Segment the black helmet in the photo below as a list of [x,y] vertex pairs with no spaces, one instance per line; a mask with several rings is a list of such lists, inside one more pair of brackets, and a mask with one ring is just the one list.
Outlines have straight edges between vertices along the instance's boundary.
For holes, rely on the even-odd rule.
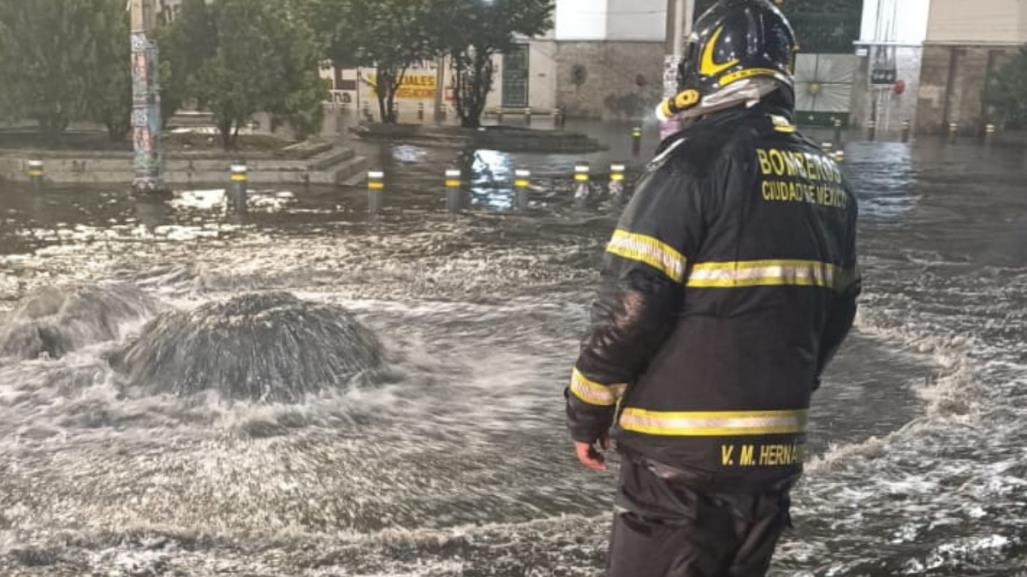
[[695,106],[705,98],[741,80],[759,77],[770,77],[787,89],[789,100],[794,100],[793,75],[794,59],[799,49],[792,27],[781,11],[768,0],[720,0],[697,20],[678,68],[678,96],[664,102],[660,114],[668,118]]

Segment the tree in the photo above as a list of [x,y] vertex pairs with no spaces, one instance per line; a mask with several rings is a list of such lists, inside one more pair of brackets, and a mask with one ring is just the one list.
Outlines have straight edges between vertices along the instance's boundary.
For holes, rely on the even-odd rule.
[[986,93],[986,100],[1000,114],[1004,121],[1015,127],[1027,127],[1027,46],[1025,46],[1005,64],[994,78]]
[[205,103],[213,114],[225,148],[234,147],[241,127],[257,112],[268,111],[280,118],[299,118],[306,114],[318,117],[324,95],[320,90],[320,82],[313,83],[309,71],[313,69],[316,80],[317,62],[311,35],[289,4],[259,0],[219,0],[210,7],[217,43],[213,56],[204,60],[196,74],[190,94]]
[[[211,12],[205,0],[184,0],[174,21],[163,20],[158,31],[158,42],[160,53],[161,114],[165,125],[183,105],[190,93],[195,91],[197,74],[205,61],[214,56],[217,48],[217,31],[214,25]],[[205,103],[199,102],[201,108]]]
[[396,95],[410,67],[435,55],[438,47],[432,44],[433,0],[311,0],[309,16],[326,56],[339,68],[362,66],[375,67],[375,77],[368,80],[374,88],[379,106],[380,117],[384,123],[396,123],[395,103]]
[[51,141],[56,141],[72,120],[83,116],[86,110],[87,72],[91,63],[91,27],[95,24],[94,13],[101,8],[97,0],[0,0],[0,71],[0,85],[5,92],[8,109],[13,116],[35,119],[39,123],[40,131]]
[[98,10],[94,13],[90,36],[89,57],[90,66],[83,69],[86,82],[85,103],[86,115],[89,119],[102,124],[106,127],[111,141],[123,141],[131,129],[132,95],[132,82],[129,57],[131,51],[129,17],[123,0],[100,0]]
[[470,128],[479,127],[487,96],[492,89],[494,80],[493,56],[514,47],[517,35],[534,36],[544,33],[552,27],[553,0],[493,0],[486,2],[479,0],[435,0],[438,35],[449,54],[454,77],[455,101],[462,126]]

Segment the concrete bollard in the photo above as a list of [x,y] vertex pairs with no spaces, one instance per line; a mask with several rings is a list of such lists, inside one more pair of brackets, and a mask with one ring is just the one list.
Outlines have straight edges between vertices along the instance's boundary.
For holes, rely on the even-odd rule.
[[446,200],[447,210],[451,213],[457,213],[463,210],[462,179],[462,172],[458,169],[448,169],[445,173]]
[[837,118],[833,119],[834,135],[834,142],[838,143],[842,143],[842,132],[843,124],[841,119]]
[[575,165],[574,171],[575,191],[574,199],[576,203],[579,207],[585,205],[588,201],[591,195],[590,188],[590,165],[586,162],[580,162]]
[[876,132],[877,124],[875,120],[871,120],[867,122],[867,137],[869,141],[874,141],[876,138]]
[[422,102],[418,103],[418,108],[417,117],[419,122],[423,122],[425,119],[425,104]]
[[615,206],[623,205],[625,200],[625,189],[624,191],[626,166],[623,164],[615,164],[611,164],[610,172],[609,195]]
[[958,122],[951,122],[949,125],[948,132],[949,140],[952,142],[956,141],[958,135],[959,127]]
[[633,156],[638,157],[641,151],[641,144],[642,136],[643,132],[641,127],[635,127],[632,131],[632,152]]
[[558,128],[562,128],[565,124],[565,119],[563,109],[558,107],[554,110],[553,115],[553,119],[554,127]]
[[365,100],[362,104],[362,113],[365,120],[369,122],[373,120],[369,102]]
[[28,170],[27,170],[30,181],[33,187],[34,191],[39,192],[42,188],[44,176],[44,162],[37,160],[30,160],[27,164]]
[[502,125],[504,121],[504,112],[503,108],[497,108],[496,110],[497,124]]
[[235,164],[230,167],[231,195],[230,201],[233,211],[237,214],[245,214],[248,210],[248,167],[244,164]]
[[531,171],[522,169],[515,170],[515,180],[514,182],[516,206],[518,211],[523,213],[528,211],[529,207],[529,200]]
[[844,164],[845,160],[845,154],[844,150],[837,150],[832,156],[837,164]]
[[525,122],[526,126],[532,126],[532,109],[529,107],[525,107],[524,112]]
[[903,122],[902,129],[902,143],[908,143],[910,139],[911,131],[911,121],[907,120]]
[[996,126],[990,123],[985,126],[985,144],[990,145],[992,144],[996,131]]
[[382,171],[369,171],[367,174],[368,200],[369,212],[372,217],[376,217],[383,208],[385,191],[385,173]]

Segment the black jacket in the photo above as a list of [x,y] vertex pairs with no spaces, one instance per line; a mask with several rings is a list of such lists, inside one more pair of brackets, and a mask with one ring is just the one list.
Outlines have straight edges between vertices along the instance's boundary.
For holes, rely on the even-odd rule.
[[787,485],[800,475],[808,409],[822,372],[852,327],[860,285],[855,252],[857,203],[834,160],[792,126],[789,111],[764,104],[713,114],[664,142],[643,177],[608,246],[591,329],[583,344],[566,397],[569,426],[574,440],[592,442],[614,426],[620,450],[680,469],[698,484],[722,491],[761,491]]

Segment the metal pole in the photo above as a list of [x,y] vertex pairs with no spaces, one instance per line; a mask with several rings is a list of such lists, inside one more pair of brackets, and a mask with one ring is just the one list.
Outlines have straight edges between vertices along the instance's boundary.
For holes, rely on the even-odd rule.
[[376,170],[374,171],[369,171],[367,175],[368,199],[369,213],[373,219],[376,219],[383,207],[385,191],[385,172]]
[[445,173],[445,181],[447,210],[451,213],[459,213],[463,208],[462,181],[462,172],[458,169],[448,169]]
[[248,167],[244,164],[233,164],[230,169],[231,173],[230,178],[232,185],[232,189],[231,204],[235,213],[240,215],[248,213]]
[[615,207],[619,208],[623,205],[625,200],[624,191],[624,186],[626,166],[623,164],[616,163],[611,165],[610,172],[609,195]]
[[576,184],[575,189],[575,202],[578,207],[584,207],[588,202],[591,196],[590,177],[590,166],[588,162],[580,162],[575,165],[574,172],[574,180]]
[[531,171],[522,169],[515,170],[515,181],[514,181],[516,196],[516,203],[518,211],[524,213],[528,211],[530,204],[529,191],[531,175]]
[[41,192],[43,183],[44,173],[44,162],[37,160],[31,160],[27,162],[28,170],[27,170],[34,192],[37,193]]
[[133,107],[132,118],[134,153],[134,169],[133,190],[138,193],[162,192],[165,188],[162,176],[163,164],[161,145],[162,120],[160,112],[159,53],[155,36],[157,8],[156,0],[130,0],[131,20],[131,62],[133,93]]

